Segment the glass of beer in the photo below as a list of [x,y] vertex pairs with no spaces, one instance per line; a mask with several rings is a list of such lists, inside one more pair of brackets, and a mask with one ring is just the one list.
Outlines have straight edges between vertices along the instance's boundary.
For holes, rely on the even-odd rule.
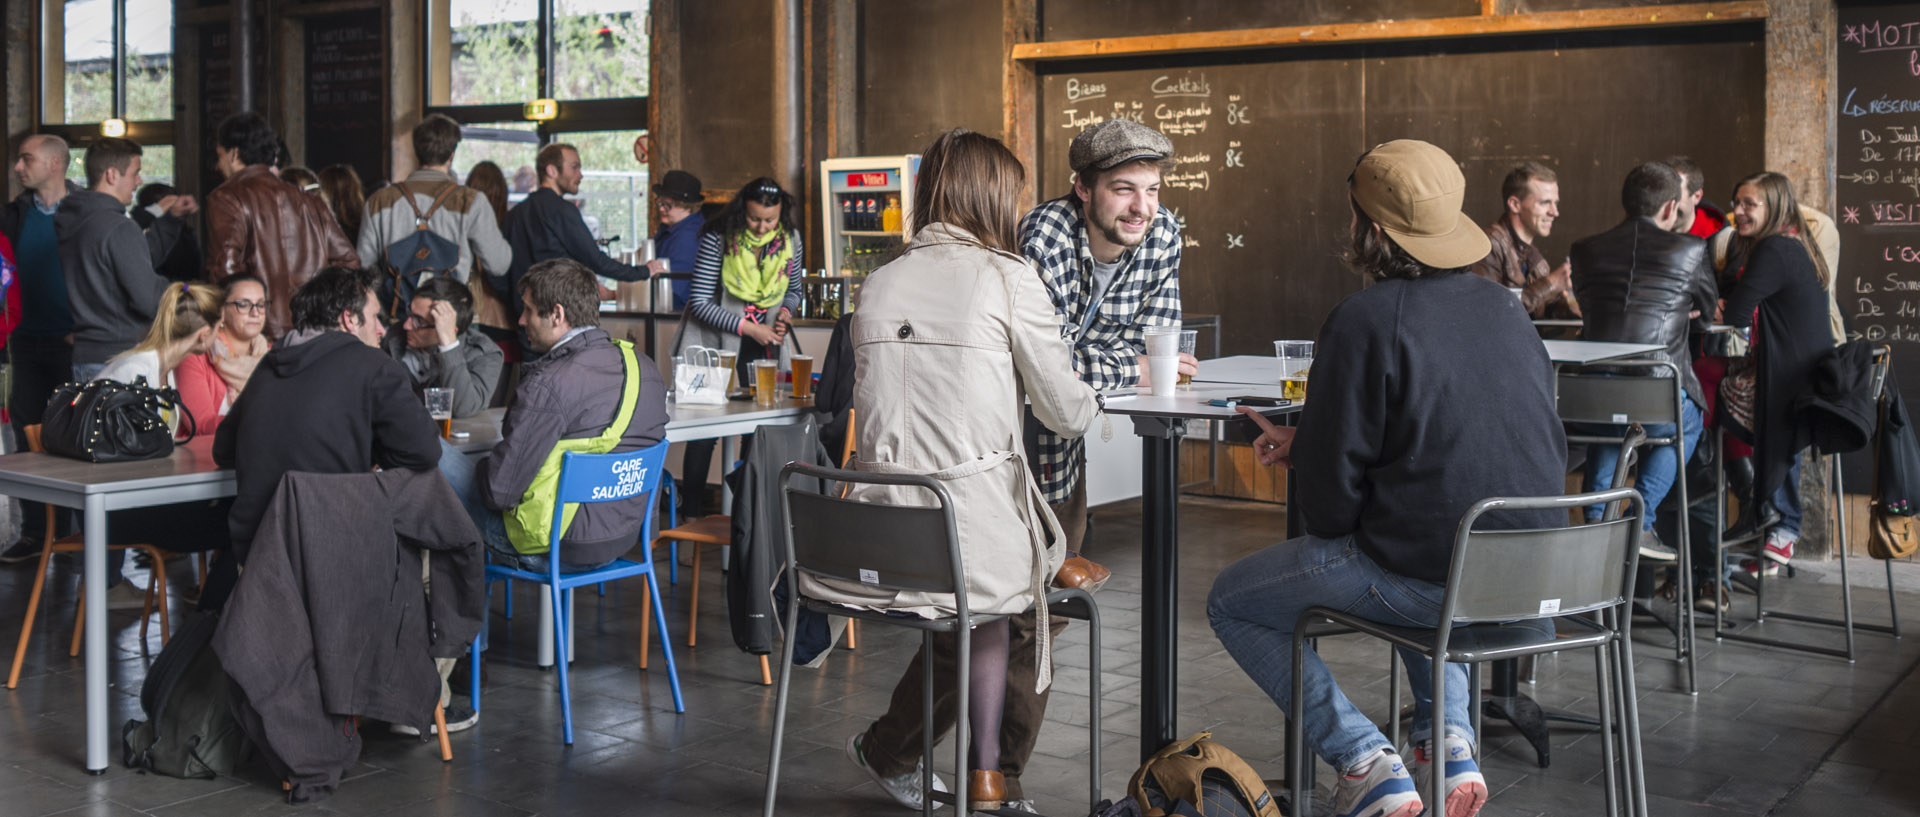
[[718,350],[719,365],[727,370],[729,379],[725,390],[730,394],[739,388],[736,368],[738,352],[734,350]]
[[756,405],[769,406],[774,405],[777,387],[778,361],[762,359],[752,362],[754,378],[754,400]]
[[795,400],[809,399],[811,395],[814,359],[811,355],[795,354],[790,357],[792,377],[792,394]]
[[[1181,330],[1179,337],[1178,346],[1180,354],[1188,356],[1194,356],[1197,348],[1197,330]],[[1183,372],[1178,379],[1178,386],[1183,389],[1190,390],[1193,376]]]
[[424,389],[424,402],[429,415],[437,424],[443,439],[451,439],[454,391],[448,388],[431,387]]
[[1314,356],[1315,342],[1304,340],[1282,340],[1274,342],[1284,397],[1291,400],[1302,401],[1306,397],[1308,377]]

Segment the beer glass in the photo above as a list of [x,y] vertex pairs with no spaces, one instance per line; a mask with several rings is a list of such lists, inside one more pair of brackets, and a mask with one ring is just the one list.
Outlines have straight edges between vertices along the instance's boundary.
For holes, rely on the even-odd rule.
[[730,394],[739,389],[736,366],[738,353],[733,350],[720,350],[718,354],[719,365],[727,370],[729,378],[726,391]]
[[792,396],[797,400],[810,399],[812,392],[813,366],[814,358],[810,355],[795,354],[790,357],[792,376]]
[[1313,362],[1315,342],[1304,340],[1282,340],[1274,342],[1283,388],[1283,394],[1286,398],[1297,401],[1305,400],[1309,371]]
[[442,438],[451,440],[454,390],[447,388],[432,387],[424,389],[424,402],[429,415],[437,424]]
[[778,361],[762,359],[753,361],[752,365],[754,377],[754,403],[760,406],[769,406],[774,405],[777,385]]
[[[1179,335],[1178,347],[1181,355],[1194,356],[1197,348],[1197,330],[1182,330]],[[1190,391],[1193,375],[1181,372],[1178,379],[1178,386]]]

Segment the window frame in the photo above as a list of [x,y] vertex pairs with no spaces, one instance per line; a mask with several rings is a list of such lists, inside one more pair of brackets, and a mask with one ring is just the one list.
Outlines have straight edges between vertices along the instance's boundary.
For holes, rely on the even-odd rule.
[[[45,43],[58,36],[60,48],[37,48],[32,65],[35,94],[32,119],[36,124],[35,132],[59,136],[75,148],[83,148],[103,135],[101,129],[104,120],[85,122],[65,122],[65,32],[67,25],[64,0],[41,0],[34,16],[36,42]],[[109,119],[121,119],[127,127],[124,137],[142,145],[174,147],[178,106],[177,91],[174,103],[176,118],[152,120],[127,120],[127,0],[109,0],[113,17],[111,25],[112,101]],[[57,62],[62,66],[57,76],[61,84],[58,95],[49,95],[49,66]],[[168,59],[178,54],[177,41],[180,24],[177,6],[168,39],[176,44]],[[59,122],[49,121],[49,102],[58,99],[62,109]],[[58,28],[50,26],[50,15],[60,15]]]
[[[558,135],[566,133],[623,130],[648,130],[652,105],[650,81],[648,96],[560,100],[558,116],[534,124],[541,145],[553,142]],[[509,121],[525,121],[521,103],[498,103],[455,105],[432,104],[437,55],[435,49],[436,7],[445,8],[449,0],[420,0],[421,20],[421,99],[430,101],[423,106],[423,115],[438,113],[446,115],[464,126]],[[537,0],[535,58],[537,99],[553,99],[555,64],[553,43],[555,0]],[[652,4],[649,0],[645,20],[651,59],[659,47],[652,30]]]

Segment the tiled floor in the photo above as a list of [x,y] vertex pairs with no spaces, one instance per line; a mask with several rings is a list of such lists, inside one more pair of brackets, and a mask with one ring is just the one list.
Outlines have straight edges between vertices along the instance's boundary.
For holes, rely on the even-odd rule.
[[[576,745],[561,745],[555,676],[534,668],[533,592],[523,588],[515,620],[493,617],[495,639],[480,726],[454,737],[455,762],[442,765],[432,744],[383,735],[370,738],[361,762],[331,800],[303,807],[287,806],[270,775],[258,768],[215,781],[175,780],[116,768],[97,778],[82,771],[82,665],[64,654],[74,596],[73,570],[59,566],[20,687],[0,699],[0,815],[82,814],[235,817],[242,815],[758,815],[773,709],[773,690],[758,684],[757,662],[731,646],[718,572],[709,559],[698,649],[685,650],[689,578],[667,591],[687,704],[686,715],[673,715],[661,661],[646,673],[636,669],[639,585],[615,588],[602,600],[583,594],[574,687]],[[1862,634],[1858,663],[1703,639],[1699,697],[1681,694],[1667,633],[1649,625],[1638,629],[1639,682],[1652,813],[1660,815],[1886,815],[1920,813],[1920,782],[1911,760],[1920,748],[1920,640]],[[1272,506],[1193,499],[1182,510],[1180,732],[1208,729],[1271,779],[1282,774],[1283,742],[1280,712],[1233,664],[1207,626],[1202,607],[1212,576],[1232,559],[1280,538],[1285,516]],[[822,670],[797,670],[780,802],[784,815],[899,814],[842,756],[841,743],[883,709],[893,682],[918,642],[913,634],[869,627],[857,652],[838,652]],[[1130,503],[1099,510],[1089,550],[1116,574],[1099,596],[1105,617],[1102,792],[1122,795],[1138,748],[1139,507]],[[1512,730],[1489,724],[1482,759],[1493,794],[1487,815],[1589,814],[1602,812],[1598,739],[1589,731],[1568,727],[1555,733],[1552,767],[1541,770]],[[1084,630],[1077,623],[1063,639],[1050,719],[1025,782],[1045,813],[1085,814],[1087,666]],[[1371,643],[1335,638],[1322,651],[1360,707],[1375,713],[1386,707],[1385,650]],[[129,615],[115,615],[114,721],[138,716],[137,690],[159,635],[142,645]],[[1534,694],[1548,706],[1592,710],[1592,660],[1570,655],[1543,660]],[[1780,601],[1817,609],[1837,606],[1837,587],[1807,569]],[[0,572],[0,622],[18,622],[31,576],[25,566]],[[1885,617],[1885,596],[1861,591],[1855,599],[1862,617]],[[1769,622],[1768,631],[1833,638],[1833,632]],[[1902,572],[1901,586],[1920,589],[1920,573]],[[1920,610],[1920,595],[1905,593],[1902,610]]]

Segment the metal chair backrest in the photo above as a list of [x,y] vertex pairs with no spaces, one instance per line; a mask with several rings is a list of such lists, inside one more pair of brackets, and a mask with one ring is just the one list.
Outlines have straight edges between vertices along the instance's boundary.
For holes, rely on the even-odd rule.
[[[1631,596],[1644,501],[1634,489],[1612,489],[1584,494],[1533,498],[1491,498],[1473,504],[1457,527],[1450,577],[1442,612],[1443,626],[1531,619],[1584,612],[1621,604]],[[1631,510],[1619,518],[1552,529],[1506,530],[1472,530],[1485,514],[1507,511],[1543,509],[1562,510],[1627,500]]]
[[[1677,392],[1680,373],[1676,365],[1667,361],[1639,360],[1608,361],[1589,371],[1563,371],[1557,376],[1556,395],[1559,417],[1566,422],[1583,422],[1621,425],[1635,422],[1646,425],[1679,423],[1680,410]],[[1629,369],[1665,370],[1666,375],[1611,373]]]
[[[924,475],[870,473],[791,463],[782,470],[784,531],[788,547],[788,563],[797,571],[886,590],[956,594],[961,615],[966,615],[964,574],[950,495],[940,482]],[[867,485],[914,486],[930,496],[931,504],[915,506],[866,502],[826,495],[795,483],[819,484],[818,479],[850,486]]]
[[[549,541],[557,552],[565,528],[564,509],[566,504],[586,504],[631,500],[644,502],[648,508],[654,507],[654,494],[660,484],[669,443],[663,441],[650,447],[629,452],[604,454],[565,452],[562,456]],[[654,536],[655,515],[648,512],[639,541],[651,542]]]

